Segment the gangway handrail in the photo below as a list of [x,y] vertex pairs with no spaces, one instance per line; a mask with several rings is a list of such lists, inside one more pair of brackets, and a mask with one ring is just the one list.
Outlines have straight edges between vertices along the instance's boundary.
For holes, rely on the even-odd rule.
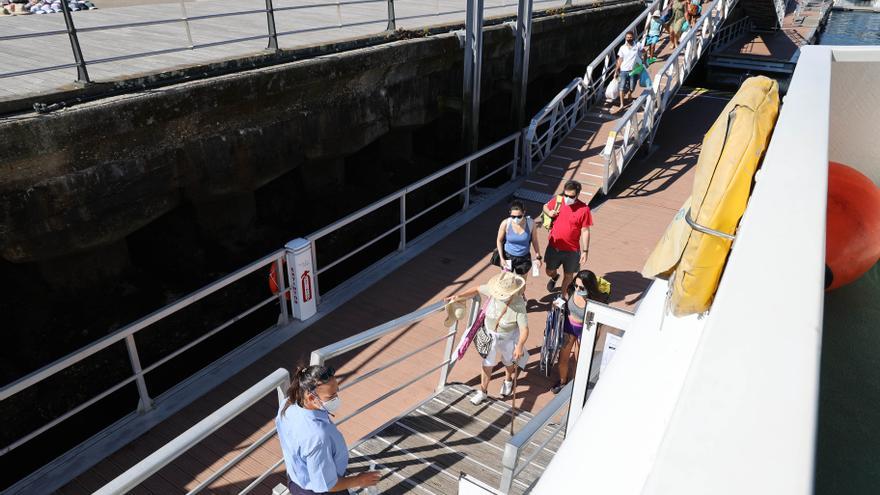
[[[239,415],[261,400],[273,390],[277,390],[279,406],[284,402],[290,382],[289,372],[285,369],[280,368],[230,401],[147,457],[136,464],[96,491],[94,495],[114,495],[128,492]],[[249,454],[277,433],[274,427],[212,475],[212,479],[217,479],[220,475]],[[203,482],[199,486],[188,492],[188,494],[197,493],[209,485]]]
[[[106,389],[0,449],[0,456],[26,443],[126,386],[136,384],[139,396],[138,413],[153,409],[155,399],[149,393],[146,381],[147,374],[265,306],[277,301],[280,309],[278,325],[285,325],[291,320],[290,307],[287,300],[291,291],[285,284],[285,249],[280,249],[239,269],[133,322],[118,330],[0,388],[0,402],[47,379],[85,359],[117,343],[125,341],[132,375]],[[389,196],[357,211],[338,221],[307,236],[311,244],[314,267],[317,276],[356,254],[395,231],[401,230],[399,252],[426,234],[407,240],[405,226],[457,196],[464,196],[462,211],[471,206],[471,190],[491,177],[506,169],[510,169],[510,180],[515,179],[520,153],[521,133],[514,133],[442,169],[403,188]],[[271,263],[275,264],[276,278],[280,291],[276,294],[267,297],[204,334],[146,366],[142,366],[135,339],[137,333],[153,324],[182,310],[241,279],[263,269]],[[318,267],[315,248],[317,240],[394,201],[400,201],[403,208],[400,224],[348,252],[341,258],[324,267]],[[407,194],[462,168],[465,168],[465,185],[416,214],[406,217],[405,205]],[[514,149],[509,160],[487,172],[481,177],[471,180],[471,164],[484,156],[512,142]],[[318,280],[315,276],[315,294],[320,297]]]
[[[444,359],[439,365],[432,367],[405,383],[394,387],[388,392],[362,406],[350,414],[336,421],[337,426],[390,397],[435,371],[441,370],[437,391],[441,390],[446,385],[449,371],[453,368],[455,361],[452,357],[454,338],[457,332],[458,322],[456,321],[445,334],[401,356],[349,380],[341,386],[340,391],[379,373],[446,339]],[[332,344],[319,348],[311,353],[310,365],[323,365],[327,360],[368,344],[394,332],[406,325],[414,324],[444,309],[447,302],[439,301],[430,305]],[[470,300],[470,308],[467,320],[468,326],[475,320],[480,304],[480,296],[473,296]]]
[[708,49],[720,27],[725,21],[738,0],[714,0],[704,11],[697,23],[689,30],[652,80],[652,86],[638,97],[609,133],[605,146],[601,154],[603,161],[603,180],[602,191],[606,195],[626,166],[643,144],[652,140],[664,112],[692,69]]
[[[504,170],[509,168],[509,180],[516,179],[521,150],[521,132],[515,132],[387,196],[336,221],[330,225],[306,236],[311,246],[313,268],[315,275],[314,289],[319,301],[328,294],[320,292],[320,275],[354,256],[395,232],[399,233],[398,252],[405,252],[408,246],[426,234],[413,239],[407,239],[407,225],[451,200],[457,197],[463,197],[461,211],[467,210],[471,205],[471,192],[475,187]],[[398,201],[400,218],[397,224],[371,238],[362,240],[357,247],[348,251],[342,256],[322,266],[318,264],[316,243],[322,238],[349,225],[381,208]],[[464,185],[413,215],[407,213],[407,196],[416,190],[439,179],[462,169],[464,170]],[[475,161],[511,143],[513,144],[513,151],[510,159],[476,179],[472,179],[472,166]]]
[[[0,456],[22,445],[133,382],[137,385],[139,397],[138,411],[143,412],[152,408],[154,399],[149,394],[146,383],[146,374],[152,371],[249,315],[273,302],[278,301],[280,306],[279,324],[286,324],[290,316],[289,307],[285,298],[291,289],[285,287],[282,265],[286,250],[280,249],[243,267],[151,313],[116,331],[0,388],[0,400],[4,400],[55,375],[60,372],[119,342],[125,342],[132,371],[132,375],[55,418],[49,422],[0,449]],[[134,338],[139,332],[249,275],[265,268],[274,263],[280,292],[264,299],[192,341],[182,346],[145,367],[142,365]]]
[[510,492],[514,481],[524,469],[528,467],[534,459],[559,433],[566,425],[566,421],[561,419],[547,438],[521,463],[520,459],[524,446],[530,443],[533,437],[542,429],[565,407],[569,404],[572,396],[574,382],[570,381],[553,399],[518,432],[506,443],[502,459],[502,474],[499,489],[502,493],[506,494]]
[[[607,79],[614,74],[615,53],[624,40],[626,33],[633,32],[642,39],[647,33],[650,14],[661,6],[665,8],[670,0],[653,0],[613,41],[588,64],[583,77],[576,78],[565,87],[532,118],[526,131],[526,170],[532,170],[532,160],[541,159],[550,155],[555,138],[562,134],[567,134],[579,121],[590,107],[601,99]],[[550,127],[539,136],[537,128],[550,119]],[[601,63],[603,67],[602,72],[598,78],[594,78],[595,70]],[[565,101],[574,93],[574,100],[566,106]]]

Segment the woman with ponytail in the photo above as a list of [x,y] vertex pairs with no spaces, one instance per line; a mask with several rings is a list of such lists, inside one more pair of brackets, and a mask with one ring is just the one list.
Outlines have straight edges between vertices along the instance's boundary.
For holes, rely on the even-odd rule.
[[276,426],[282,450],[288,477],[288,487],[291,495],[308,495],[345,491],[351,488],[374,486],[381,476],[381,472],[371,471],[345,477],[349,457],[344,438],[330,418],[339,406],[340,400],[337,394],[339,387],[333,368],[325,366],[297,367],[292,376],[286,399],[276,419]]

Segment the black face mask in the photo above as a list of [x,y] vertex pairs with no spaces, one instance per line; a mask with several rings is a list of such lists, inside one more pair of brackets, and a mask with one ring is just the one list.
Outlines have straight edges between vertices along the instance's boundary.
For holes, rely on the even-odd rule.
[[632,45],[633,44],[633,40],[631,39],[627,40],[626,39],[626,43],[629,45]]

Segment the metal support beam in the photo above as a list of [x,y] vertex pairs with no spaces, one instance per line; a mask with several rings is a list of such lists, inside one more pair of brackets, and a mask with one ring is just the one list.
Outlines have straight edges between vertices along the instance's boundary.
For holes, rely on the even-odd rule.
[[462,110],[463,116],[463,140],[469,153],[478,150],[480,97],[480,90],[482,55],[483,10],[484,0],[467,0],[464,59],[463,106]]
[[515,45],[513,79],[513,104],[511,108],[511,117],[515,128],[519,129],[525,125],[525,108],[528,80],[530,42],[532,27],[532,20],[533,0],[519,0],[515,33]]
[[269,39],[267,49],[274,52],[278,50],[278,39],[274,15],[274,9],[272,0],[265,0],[267,19],[267,24]]
[[396,31],[396,17],[394,4],[394,0],[387,0],[387,23],[386,30],[390,32]]
[[76,82],[84,84],[90,82],[85,62],[79,42],[75,27],[72,18],[67,0],[62,0],[61,2],[63,17],[77,68],[77,78]]

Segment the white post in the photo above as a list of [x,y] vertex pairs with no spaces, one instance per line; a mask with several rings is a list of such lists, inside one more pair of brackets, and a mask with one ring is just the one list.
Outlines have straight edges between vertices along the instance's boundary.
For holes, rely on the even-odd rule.
[[304,321],[316,314],[317,309],[316,278],[312,262],[311,244],[308,240],[300,238],[289,242],[285,246],[288,271],[288,283],[292,293],[291,301],[293,318]]

